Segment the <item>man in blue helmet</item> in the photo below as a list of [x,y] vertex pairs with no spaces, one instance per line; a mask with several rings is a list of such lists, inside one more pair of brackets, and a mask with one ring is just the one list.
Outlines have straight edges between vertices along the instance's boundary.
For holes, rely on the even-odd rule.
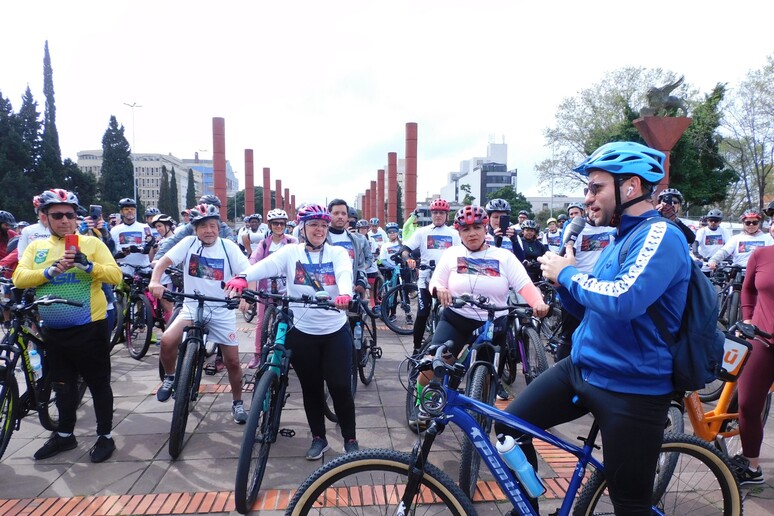
[[[673,389],[671,352],[646,310],[652,304],[661,313],[670,332],[677,334],[685,307],[691,264],[686,241],[680,230],[665,220],[650,221],[642,231],[634,231],[638,224],[658,215],[651,201],[652,190],[663,178],[664,153],[633,142],[613,142],[602,146],[573,170],[589,178],[585,201],[589,223],[598,226],[611,226],[617,229],[615,242],[603,251],[592,272],[584,273],[577,270],[573,247],[569,245],[565,257],[549,252],[539,258],[544,276],[557,284],[563,305],[582,320],[573,337],[574,344],[570,357],[559,362],[532,382],[506,409],[543,429],[580,417],[589,412],[596,418],[604,444],[603,455],[609,491],[616,514],[651,515],[651,497],[656,466]],[[533,466],[538,465],[531,441],[522,447]],[[631,242],[623,264],[619,263],[621,247],[630,235]],[[499,424],[496,432],[515,433]]]

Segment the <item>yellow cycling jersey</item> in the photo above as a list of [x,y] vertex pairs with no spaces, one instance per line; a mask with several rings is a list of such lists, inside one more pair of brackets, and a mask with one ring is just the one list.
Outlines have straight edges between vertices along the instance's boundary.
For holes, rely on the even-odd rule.
[[49,279],[45,271],[64,254],[64,238],[52,235],[48,239],[31,242],[21,257],[13,276],[14,285],[19,288],[36,288],[37,297],[52,294],[69,300],[83,303],[82,307],[60,304],[38,307],[40,316],[45,325],[54,329],[70,328],[105,319],[107,302],[102,289],[102,283],[117,284],[122,280],[122,274],[107,246],[97,237],[79,235],[79,249],[93,265],[89,272],[73,267],[59,275]]

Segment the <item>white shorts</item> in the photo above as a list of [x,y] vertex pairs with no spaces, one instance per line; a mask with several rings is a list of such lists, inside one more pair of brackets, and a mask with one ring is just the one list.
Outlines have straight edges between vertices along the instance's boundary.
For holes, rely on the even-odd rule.
[[[207,322],[208,335],[207,340],[212,343],[230,346],[238,346],[238,341],[236,331],[236,320],[234,311],[226,309],[214,309],[210,315],[209,309],[205,308],[205,319]],[[191,321],[195,320],[195,313],[186,305],[183,306],[178,317],[181,319]]]

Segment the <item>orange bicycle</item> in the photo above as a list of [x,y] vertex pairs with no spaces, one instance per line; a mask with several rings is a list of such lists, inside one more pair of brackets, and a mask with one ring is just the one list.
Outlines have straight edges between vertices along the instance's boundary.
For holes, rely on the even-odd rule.
[[[769,346],[761,337],[769,339],[773,336],[750,324],[737,322],[727,331],[722,370],[719,378],[726,382],[715,407],[706,412],[697,392],[690,392],[678,401],[687,414],[695,435],[703,440],[714,443],[729,458],[741,452],[741,443],[739,439],[738,400],[736,382],[749,357],[752,346],[746,341],[735,336],[734,332],[741,334],[744,338],[761,342]],[[774,383],[768,394],[761,416],[763,422],[768,416],[774,390]]]

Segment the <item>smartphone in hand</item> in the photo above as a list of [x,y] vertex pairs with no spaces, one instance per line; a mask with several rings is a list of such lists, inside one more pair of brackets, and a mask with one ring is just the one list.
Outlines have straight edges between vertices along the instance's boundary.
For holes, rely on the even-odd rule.
[[508,214],[502,214],[500,217],[499,221],[499,225],[502,231],[503,236],[510,225],[510,219]]
[[95,223],[102,215],[102,206],[100,205],[90,205],[89,211],[89,215]]
[[73,250],[77,252],[79,251],[79,239],[78,235],[74,234],[65,235],[65,250]]

